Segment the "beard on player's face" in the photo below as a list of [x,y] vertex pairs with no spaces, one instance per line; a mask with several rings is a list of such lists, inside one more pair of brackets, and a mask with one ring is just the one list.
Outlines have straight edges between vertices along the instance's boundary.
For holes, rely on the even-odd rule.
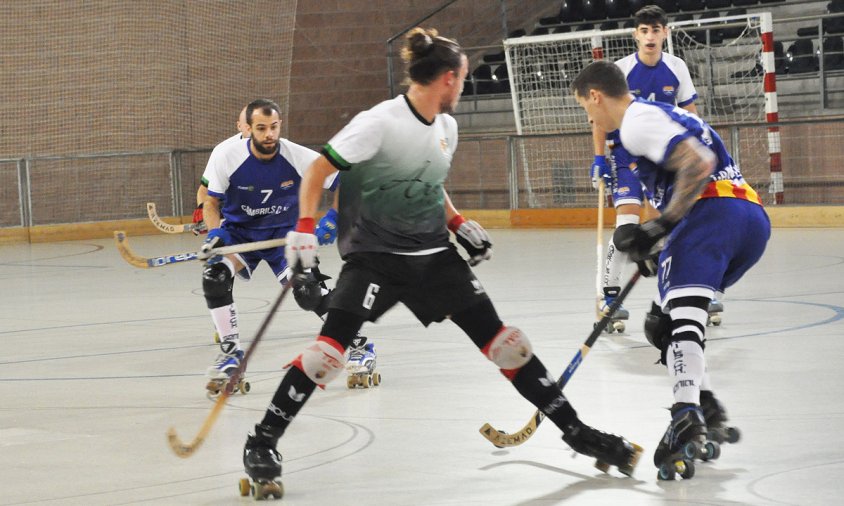
[[269,155],[274,154],[278,147],[278,138],[269,143],[265,141],[257,141],[253,136],[253,144],[256,150],[262,154]]

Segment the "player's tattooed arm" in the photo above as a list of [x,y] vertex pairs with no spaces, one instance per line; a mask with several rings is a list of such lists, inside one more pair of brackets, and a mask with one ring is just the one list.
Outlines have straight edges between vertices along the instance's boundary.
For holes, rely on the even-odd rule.
[[695,138],[687,138],[676,146],[666,161],[665,168],[676,172],[673,194],[669,203],[663,214],[664,218],[672,223],[677,223],[692,207],[708,182],[715,166],[716,160],[714,153]]

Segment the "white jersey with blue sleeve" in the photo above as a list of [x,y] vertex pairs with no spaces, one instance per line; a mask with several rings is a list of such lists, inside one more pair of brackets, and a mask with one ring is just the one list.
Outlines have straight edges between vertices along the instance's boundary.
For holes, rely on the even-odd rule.
[[[233,142],[222,147],[217,157],[210,159],[204,175],[208,182],[208,194],[224,201],[221,211],[227,224],[253,229],[290,228],[295,226],[299,213],[299,200],[298,195],[302,177],[308,168],[319,155],[317,152],[284,139],[279,139],[279,151],[272,159],[264,161],[255,157],[250,150],[251,139],[244,139],[239,142]],[[334,189],[337,182],[336,173],[326,179],[324,187]]]
[[201,184],[207,187],[208,185],[208,180],[206,174],[211,166],[216,163],[216,159],[220,156],[220,153],[226,146],[244,139],[241,133],[238,133],[222,141],[213,148],[205,169],[201,178]]
[[[632,155],[642,157],[652,162],[651,170],[667,172],[661,168],[678,144],[688,138],[695,138],[710,149],[717,158],[717,163],[709,182],[699,198],[713,198],[726,197],[747,200],[761,205],[761,201],[755,191],[744,179],[739,168],[734,162],[719,135],[697,116],[682,109],[667,104],[636,99],[630,105],[626,111],[620,127],[620,138],[624,149]],[[661,178],[662,184],[669,186],[663,189],[666,204],[670,198],[673,173],[672,177]],[[641,163],[638,169],[642,180],[647,181],[647,174],[642,174],[643,168]]]
[[698,97],[688,69],[684,61],[677,57],[667,53],[662,53],[660,60],[655,66],[648,66],[640,61],[637,52],[614,62],[625,74],[630,92],[639,98],[651,101],[666,103],[683,107],[694,102]]

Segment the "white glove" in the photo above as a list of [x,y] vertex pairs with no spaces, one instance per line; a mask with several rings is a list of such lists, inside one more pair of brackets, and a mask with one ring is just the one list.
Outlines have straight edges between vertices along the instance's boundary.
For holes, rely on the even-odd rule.
[[492,256],[492,245],[491,240],[488,234],[480,224],[473,220],[466,220],[459,215],[449,223],[449,227],[455,234],[457,241],[466,250],[470,257],[468,261],[469,265],[474,266],[485,260],[489,260]]
[[291,231],[286,234],[285,257],[289,268],[295,271],[297,269],[309,269],[313,267],[317,264],[317,251],[318,243],[317,236],[312,233],[307,233]]

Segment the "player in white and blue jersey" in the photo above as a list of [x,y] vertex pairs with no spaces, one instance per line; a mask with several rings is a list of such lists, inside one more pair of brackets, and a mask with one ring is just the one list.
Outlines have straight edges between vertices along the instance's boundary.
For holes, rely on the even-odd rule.
[[714,396],[704,357],[704,343],[708,305],[715,292],[722,292],[735,283],[761,258],[770,235],[770,223],[757,194],[745,180],[716,132],[699,117],[675,106],[636,98],[629,92],[624,74],[612,63],[598,61],[587,66],[572,83],[576,98],[594,123],[607,131],[619,129],[622,152],[650,163],[638,166],[642,180],[648,182],[662,215],[641,225],[628,224],[618,227],[614,235],[618,249],[628,252],[644,275],[657,275],[659,295],[645,323],[645,333],[648,340],[661,351],[661,360],[668,368],[675,402],[671,409],[672,421],[653,457],[663,479],[674,477],[674,463],[680,452],[688,443],[704,448],[703,458],[717,458],[715,446],[702,445],[709,427],[709,438],[716,439],[726,420],[725,412]]
[[[625,74],[631,94],[648,100],[676,105],[696,114],[695,101],[697,94],[686,65],[682,59],[662,51],[664,43],[669,34],[666,13],[658,6],[648,5],[635,13],[633,36],[637,45],[637,52],[614,62]],[[611,194],[616,211],[616,227],[627,224],[638,224],[644,201],[641,185],[626,163],[617,163],[612,154],[613,148],[619,144],[618,132],[605,132],[595,125],[593,131],[593,142],[595,157],[591,170],[593,185],[597,186],[598,180],[602,178]],[[620,284],[623,268],[630,262],[626,254],[617,250],[611,238],[607,246],[606,261],[602,279],[604,303],[601,310],[606,310],[620,291]],[[627,319],[628,313],[623,307],[614,314],[619,319]],[[605,156],[607,147],[611,148],[609,159]]]
[[[206,246],[215,247],[282,238],[296,225],[299,215],[299,186],[308,167],[319,156],[316,152],[280,137],[281,123],[279,106],[270,100],[260,99],[252,102],[245,108],[250,137],[222,145],[209,162],[202,179],[208,182],[208,194],[203,205],[205,220],[209,229]],[[261,260],[267,263],[280,283],[286,283],[290,275],[282,247],[211,258],[203,270],[203,291],[219,338],[222,352],[207,373],[212,380],[226,380],[237,366],[243,355],[240,344],[238,326],[238,313],[232,294],[235,274],[248,281]],[[322,276],[315,270],[308,277],[309,283],[300,283],[294,292],[297,302],[305,309],[324,313],[322,297],[327,291],[320,283]],[[336,189],[337,179],[333,177],[326,180],[326,188]]]
[[[212,149],[206,169],[210,165],[214,163],[219,153],[227,144],[249,138],[250,134],[249,126],[246,120],[246,105],[239,114],[236,126],[238,133],[226,139],[218,144]],[[193,213],[192,221],[199,227],[194,230],[194,235],[198,235],[207,231],[204,221],[203,210],[204,202],[208,194],[208,180],[202,175],[196,196],[196,207]]]

